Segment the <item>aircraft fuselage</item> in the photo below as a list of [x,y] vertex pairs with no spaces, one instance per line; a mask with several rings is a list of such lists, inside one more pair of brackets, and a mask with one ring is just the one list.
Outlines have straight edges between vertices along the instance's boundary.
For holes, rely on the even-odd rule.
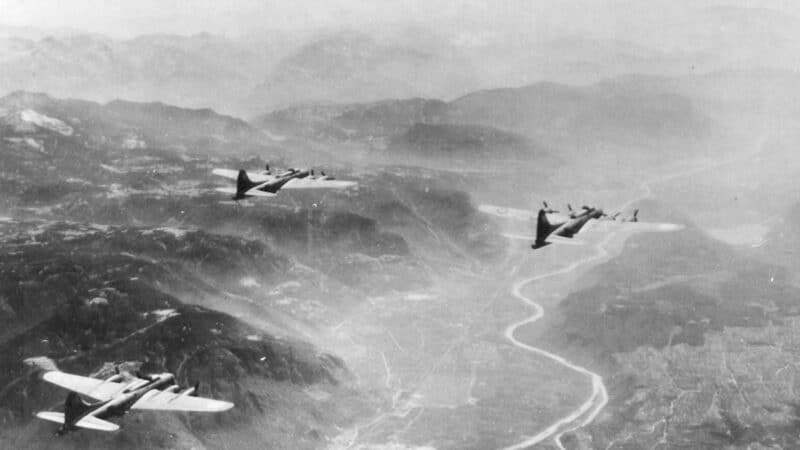
[[589,220],[601,218],[604,214],[600,208],[587,208],[583,212],[572,215],[568,217],[554,214],[548,214],[543,208],[539,212],[537,222],[536,242],[531,246],[535,249],[543,247],[549,244],[546,237],[553,235],[570,238],[580,231]]
[[306,170],[291,169],[277,176],[277,179],[260,187],[259,189],[266,192],[275,193],[283,187],[287,183],[293,179],[300,179],[308,177],[310,175],[310,171]]
[[587,210],[583,213],[577,215],[552,232],[552,234],[564,237],[571,237],[578,233],[583,226],[590,220],[594,219],[598,219],[603,216],[603,211],[598,208],[592,208],[594,209]]
[[[85,403],[78,395],[73,392],[67,397],[65,408],[64,424],[58,430],[59,435],[78,429],[75,424],[85,417],[92,416],[102,419],[123,415],[141,398],[153,392],[151,395],[157,395],[162,392],[159,388],[174,384],[174,375],[167,373],[156,375],[152,380],[144,380],[138,379],[128,384],[114,397],[105,401],[92,404]],[[168,387],[165,391],[175,391]]]

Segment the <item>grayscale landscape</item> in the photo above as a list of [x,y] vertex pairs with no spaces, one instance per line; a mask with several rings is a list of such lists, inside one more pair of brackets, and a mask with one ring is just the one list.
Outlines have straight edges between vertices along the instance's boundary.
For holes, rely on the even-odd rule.
[[[365,0],[179,2],[0,0],[0,209],[0,449],[233,449],[425,450],[462,449],[800,449],[800,120],[800,6],[781,0],[556,0],[370,2]],[[68,433],[38,414],[48,410],[70,418],[67,391],[44,376],[62,372],[109,381],[123,374],[152,381],[152,374],[174,373],[175,391],[230,402],[234,407],[217,413],[142,410],[107,419],[120,430],[76,429]],[[292,181],[274,188],[260,181],[284,172]]]

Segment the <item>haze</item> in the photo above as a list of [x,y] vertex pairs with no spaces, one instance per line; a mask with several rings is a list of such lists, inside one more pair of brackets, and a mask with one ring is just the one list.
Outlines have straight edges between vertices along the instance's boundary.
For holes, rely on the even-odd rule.
[[76,0],[67,3],[54,0],[3,0],[0,4],[3,13],[0,24],[49,30],[69,30],[104,34],[119,38],[129,38],[137,35],[154,33],[189,34],[208,32],[231,36],[277,30],[304,30],[334,27],[380,26],[384,24],[410,23],[471,29],[550,35],[580,33],[624,39],[635,37],[646,29],[652,40],[654,29],[645,27],[655,20],[666,21],[680,19],[688,10],[717,7],[764,8],[795,15],[800,14],[800,6],[789,0],[726,0],[676,1],[595,0],[537,1],[513,0],[498,2],[486,0],[409,0],[400,2],[357,0],[305,0],[296,2],[247,0],[221,1],[204,0],[160,2],[155,0],[127,1]]
[[[797,348],[800,337],[800,75],[800,5],[788,0],[428,1],[32,1],[0,0],[0,376],[0,448],[191,448],[377,450],[712,448],[800,448]],[[179,387],[200,385],[200,395],[236,405],[214,416],[133,410],[127,415],[97,417],[115,424],[53,438],[66,395],[41,375],[52,369],[105,380],[117,372],[172,373]],[[72,396],[71,411],[89,411]]]

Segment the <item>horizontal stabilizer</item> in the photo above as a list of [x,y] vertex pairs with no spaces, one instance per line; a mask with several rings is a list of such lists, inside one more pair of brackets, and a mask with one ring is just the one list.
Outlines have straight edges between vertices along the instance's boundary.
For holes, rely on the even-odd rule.
[[83,418],[76,423],[75,426],[87,429],[110,432],[119,430],[119,425],[98,418],[90,415]]
[[[119,426],[115,424],[90,415],[80,419],[77,423],[73,424],[77,427],[94,430],[111,432],[119,430]],[[58,412],[44,411],[36,414],[36,417],[63,425],[64,423],[64,413]]]
[[36,413],[36,417],[45,420],[53,422],[60,424],[64,424],[64,413],[60,412],[43,411]]

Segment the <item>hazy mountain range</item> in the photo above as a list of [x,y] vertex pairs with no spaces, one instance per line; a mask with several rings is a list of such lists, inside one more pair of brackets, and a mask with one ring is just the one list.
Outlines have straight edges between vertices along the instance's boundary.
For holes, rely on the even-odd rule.
[[647,34],[647,20],[635,21],[615,37],[570,32],[533,38],[516,30],[492,30],[473,26],[436,28],[420,25],[395,25],[382,28],[310,30],[299,32],[272,32],[231,38],[204,33],[188,36],[157,34],[121,39],[66,30],[53,33],[24,27],[4,27],[0,36],[0,94],[18,90],[40,91],[58,96],[107,101],[119,98],[137,101],[160,101],[186,107],[210,107],[223,112],[249,116],[305,102],[359,102],[416,97],[452,99],[480,89],[526,85],[545,80],[584,84],[627,73],[678,75],[759,68],[794,70],[793,50],[800,44],[794,36],[800,20],[779,11],[729,8],[698,8],[685,15],[664,18],[657,33]]

